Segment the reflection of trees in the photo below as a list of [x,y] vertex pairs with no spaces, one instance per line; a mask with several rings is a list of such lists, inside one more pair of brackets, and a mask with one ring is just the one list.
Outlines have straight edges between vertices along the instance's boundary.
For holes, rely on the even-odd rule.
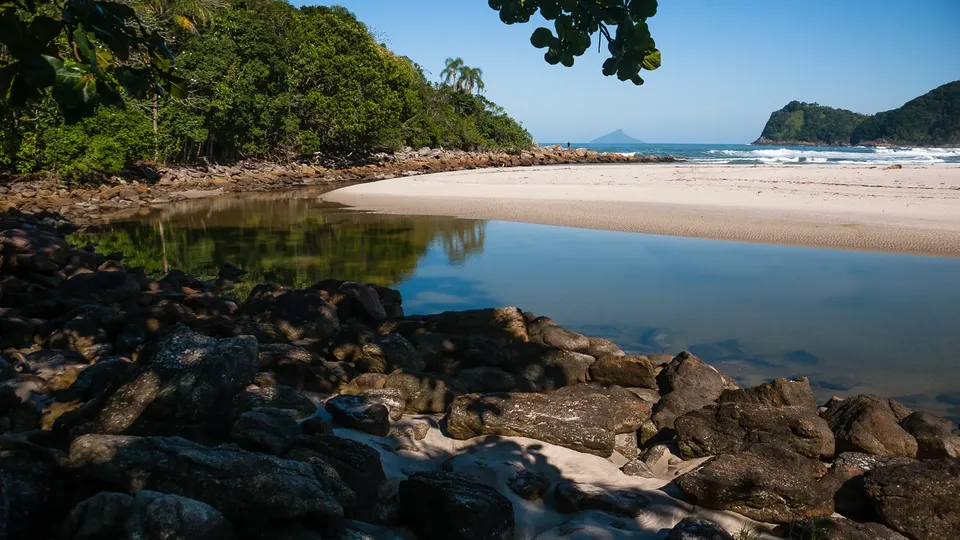
[[411,276],[431,244],[440,247],[452,263],[462,264],[469,256],[482,252],[485,235],[484,222],[449,218],[376,215],[345,211],[341,208],[308,199],[248,199],[207,200],[187,207],[174,207],[171,212],[145,216],[141,219],[117,223],[74,235],[74,241],[83,244],[93,241],[101,252],[123,252],[128,265],[145,267],[150,273],[163,271],[165,257],[170,266],[200,276],[213,276],[221,263],[228,262],[248,270],[248,283],[271,281],[301,288],[329,277],[389,285],[393,285]]

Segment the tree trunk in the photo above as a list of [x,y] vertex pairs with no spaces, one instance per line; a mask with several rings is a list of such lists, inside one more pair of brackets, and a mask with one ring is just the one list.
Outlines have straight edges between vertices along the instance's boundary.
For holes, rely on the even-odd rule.
[[158,129],[159,119],[158,96],[156,91],[154,91],[152,96],[152,104],[151,102],[152,114],[153,140],[154,152],[154,162],[159,162]]

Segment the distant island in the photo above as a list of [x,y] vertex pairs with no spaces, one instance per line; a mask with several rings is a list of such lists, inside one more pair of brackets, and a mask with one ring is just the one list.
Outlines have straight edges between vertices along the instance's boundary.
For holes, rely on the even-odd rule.
[[615,131],[594,139],[590,144],[639,144],[644,142],[626,134],[621,128]]
[[816,103],[791,102],[781,109],[772,113],[760,137],[752,144],[765,145],[817,145],[840,146],[862,145],[949,146],[960,146],[960,81],[955,81],[939,87],[908,102],[899,108],[871,115],[860,114],[847,110],[823,106]]

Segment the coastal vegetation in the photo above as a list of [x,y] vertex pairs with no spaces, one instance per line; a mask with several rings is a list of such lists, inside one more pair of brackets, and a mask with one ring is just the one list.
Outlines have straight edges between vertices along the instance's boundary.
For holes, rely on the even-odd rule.
[[939,87],[910,101],[901,107],[870,116],[817,104],[793,101],[781,109],[772,113],[760,137],[754,144],[811,144],[844,146],[848,145],[877,144],[923,146],[960,146],[960,81],[955,81]]
[[16,174],[52,171],[68,181],[118,173],[126,166],[138,162],[194,164],[250,159],[285,161],[324,156],[355,155],[410,146],[472,150],[525,148],[533,144],[530,135],[498,105],[478,93],[484,88],[481,69],[459,65],[450,84],[430,82],[421,67],[377,42],[367,27],[343,7],[306,7],[299,9],[279,0],[241,0],[223,4],[210,0],[196,2],[135,3],[143,25],[163,41],[177,61],[177,76],[183,79],[182,93],[159,93],[162,87],[139,93],[125,92],[120,100],[96,103],[86,115],[60,105],[58,88],[45,89],[26,99],[0,101],[0,169]]

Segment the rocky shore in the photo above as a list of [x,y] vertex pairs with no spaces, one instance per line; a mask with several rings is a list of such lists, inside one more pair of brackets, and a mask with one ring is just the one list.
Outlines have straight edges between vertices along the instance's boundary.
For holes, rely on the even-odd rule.
[[771,538],[855,540],[953,540],[960,537],[960,433],[951,422],[878,396],[862,395],[818,404],[806,379],[780,379],[747,389],[691,354],[637,356],[625,353],[615,343],[569,331],[546,318],[511,307],[406,317],[399,292],[385,287],[328,279],[302,290],[260,283],[245,300],[230,294],[244,272],[224,265],[215,279],[202,280],[175,270],[159,278],[123,264],[122,256],[69,245],[66,237],[75,227],[58,213],[0,213],[0,538],[128,539],[513,539],[666,538],[672,540]]
[[390,154],[378,154],[354,161],[343,161],[307,164],[301,163],[282,164],[259,162],[242,162],[237,164],[162,168],[142,167],[130,168],[122,177],[111,177],[88,183],[68,184],[55,177],[5,178],[0,174],[0,194],[5,206],[32,212],[43,210],[57,211],[78,224],[96,223],[111,213],[180,200],[210,197],[225,193],[266,192],[329,184],[359,183],[404,176],[480,168],[575,164],[675,162],[680,160],[669,158],[603,154],[584,149],[565,149],[559,146],[535,148],[512,153],[504,152],[468,152],[425,148],[420,150],[408,149]]

